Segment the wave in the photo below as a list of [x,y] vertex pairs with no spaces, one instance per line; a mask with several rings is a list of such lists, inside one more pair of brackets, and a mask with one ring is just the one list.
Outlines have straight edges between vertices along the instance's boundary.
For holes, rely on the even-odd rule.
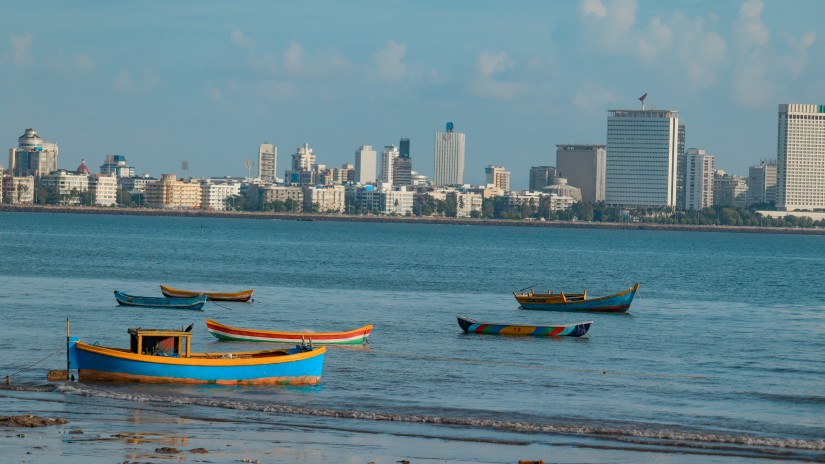
[[76,384],[58,384],[52,390],[63,394],[102,398],[144,403],[164,403],[172,405],[189,405],[289,415],[301,415],[341,419],[353,419],[434,425],[447,425],[525,433],[574,435],[607,438],[623,441],[634,438],[661,441],[656,443],[648,443],[662,446],[693,447],[705,448],[722,445],[733,445],[751,448],[775,448],[814,451],[825,451],[825,440],[802,439],[687,431],[665,426],[657,427],[653,424],[605,427],[596,425],[555,424],[488,419],[448,417],[428,415],[395,414],[391,413],[320,408],[311,408],[277,404],[204,397],[174,396],[163,396],[109,391]]

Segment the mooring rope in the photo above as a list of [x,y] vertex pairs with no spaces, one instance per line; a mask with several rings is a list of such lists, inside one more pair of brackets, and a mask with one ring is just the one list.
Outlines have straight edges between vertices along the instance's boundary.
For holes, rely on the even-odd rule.
[[13,376],[30,369],[40,363],[48,359],[59,352],[65,350],[66,346],[64,345],[59,348],[44,358],[34,363],[15,372],[6,376],[6,380]]

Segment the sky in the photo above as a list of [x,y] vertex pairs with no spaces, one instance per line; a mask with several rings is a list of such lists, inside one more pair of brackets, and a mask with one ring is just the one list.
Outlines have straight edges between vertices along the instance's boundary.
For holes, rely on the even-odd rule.
[[83,157],[95,173],[107,154],[122,154],[139,174],[183,173],[180,161],[189,161],[188,175],[197,177],[246,176],[245,160],[255,161],[260,143],[274,143],[278,148],[278,173],[282,176],[297,148],[308,142],[319,162],[331,167],[354,162],[354,153],[362,143],[380,148],[410,137],[413,169],[432,178],[434,135],[449,121],[466,134],[465,183],[483,183],[486,165],[502,165],[512,173],[512,188],[527,188],[530,166],[555,165],[555,144],[605,144],[607,109],[640,108],[638,97],[647,92],[647,108],[677,110],[686,130],[686,146],[704,149],[716,157],[716,168],[745,176],[749,165],[776,157],[778,103],[825,103],[825,0],[666,1],[628,0],[533,1],[446,0],[252,1],[41,1],[22,4],[0,0],[0,121],[0,139],[11,149],[27,127],[34,127],[45,140],[59,144],[59,168],[75,170]]

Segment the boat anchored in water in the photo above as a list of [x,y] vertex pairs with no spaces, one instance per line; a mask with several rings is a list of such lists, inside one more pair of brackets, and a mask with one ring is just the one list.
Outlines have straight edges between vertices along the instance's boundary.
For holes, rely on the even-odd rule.
[[513,292],[522,309],[561,311],[601,312],[612,313],[623,313],[628,310],[639,287],[639,282],[623,292],[595,298],[589,298],[585,289],[583,293],[567,293],[563,292],[555,293],[551,290],[546,293],[535,293],[530,286],[530,292],[525,293],[523,288],[519,293]]

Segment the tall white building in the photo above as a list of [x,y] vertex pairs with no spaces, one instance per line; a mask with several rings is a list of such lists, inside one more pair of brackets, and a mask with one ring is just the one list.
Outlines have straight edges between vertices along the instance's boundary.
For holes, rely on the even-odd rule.
[[706,153],[704,149],[690,148],[686,154],[685,185],[685,208],[688,209],[700,210],[713,205],[714,197],[714,188],[715,158],[711,155]]
[[274,144],[268,143],[264,143],[259,146],[258,161],[258,179],[268,182],[276,182],[277,176],[277,148]]
[[452,122],[447,122],[445,132],[436,132],[435,137],[434,160],[434,186],[457,185],[463,184],[465,149],[465,133],[454,132],[454,127]]
[[606,204],[632,207],[676,207],[677,160],[678,142],[678,112],[670,110],[610,110],[608,114],[607,129],[605,189],[605,200]]
[[376,182],[376,152],[371,145],[362,145],[355,153],[355,179],[356,183],[363,185]]
[[10,175],[18,177],[27,176],[41,177],[50,173],[58,170],[57,165],[59,151],[57,143],[47,142],[38,135],[35,129],[29,127],[18,140],[18,147],[9,149],[9,162],[8,171]]
[[114,174],[91,174],[88,180],[89,189],[94,195],[94,201],[96,205],[103,206],[114,206],[117,202],[117,176]]
[[387,184],[392,185],[394,184],[394,168],[395,162],[399,156],[399,149],[394,145],[389,145],[384,147],[381,160],[381,166],[380,181]]
[[491,185],[505,193],[511,191],[510,184],[511,173],[502,166],[488,165],[485,169],[486,184]]
[[557,160],[556,165],[557,175],[566,179],[570,185],[577,187],[581,190],[582,201],[593,203],[605,200],[605,186],[606,150],[604,145],[584,145],[565,144],[556,146],[556,154]]
[[825,209],[825,105],[803,104],[780,104],[778,118],[777,181],[777,191],[776,208],[782,211]]

